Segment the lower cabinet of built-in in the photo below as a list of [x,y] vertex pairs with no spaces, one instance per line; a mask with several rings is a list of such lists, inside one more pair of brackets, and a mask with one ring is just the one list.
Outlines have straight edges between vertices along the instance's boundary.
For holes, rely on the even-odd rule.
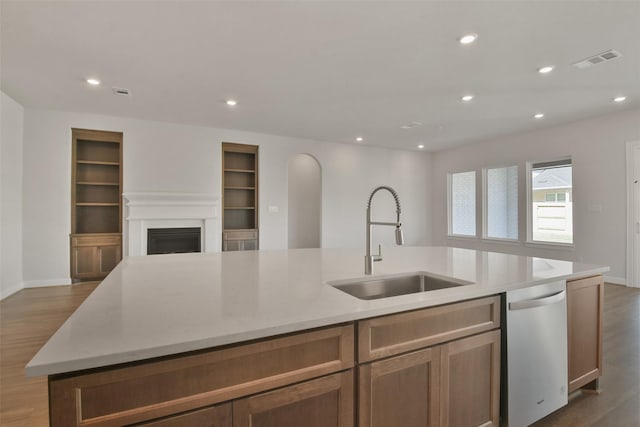
[[122,239],[120,233],[98,233],[94,234],[75,234],[71,235],[71,276],[74,281],[91,280],[99,280],[104,279],[115,266],[119,263],[122,258],[121,245]]

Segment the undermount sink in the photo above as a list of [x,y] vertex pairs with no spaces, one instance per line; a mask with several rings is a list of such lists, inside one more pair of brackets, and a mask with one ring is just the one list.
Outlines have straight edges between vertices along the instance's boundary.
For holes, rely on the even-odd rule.
[[417,293],[473,284],[473,282],[421,272],[401,276],[378,278],[370,278],[347,281],[329,282],[330,285],[359,299],[368,300],[384,298],[408,294]]

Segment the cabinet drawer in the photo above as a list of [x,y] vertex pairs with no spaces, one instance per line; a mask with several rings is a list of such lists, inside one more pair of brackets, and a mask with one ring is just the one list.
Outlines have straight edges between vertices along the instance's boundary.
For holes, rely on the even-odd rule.
[[354,328],[351,324],[310,331],[256,342],[153,361],[73,376],[50,377],[50,407],[52,427],[85,425],[106,426],[131,424],[196,409],[354,367]]
[[71,234],[71,247],[90,246],[96,246],[119,245],[121,244],[121,234]]
[[223,240],[252,240],[257,239],[257,230],[235,230],[231,231],[223,231]]
[[232,404],[228,403],[221,405],[215,406],[170,417],[134,425],[137,427],[183,427],[187,426],[192,427],[232,427]]
[[500,295],[485,298],[386,316],[369,319],[358,322],[359,339],[358,346],[358,362],[365,362],[429,346],[500,327]]

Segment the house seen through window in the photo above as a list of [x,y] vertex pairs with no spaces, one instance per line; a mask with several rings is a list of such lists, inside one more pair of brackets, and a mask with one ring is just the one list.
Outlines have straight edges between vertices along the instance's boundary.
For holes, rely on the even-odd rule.
[[573,244],[572,170],[571,159],[536,163],[531,164],[530,189],[530,241],[535,242],[562,244]]

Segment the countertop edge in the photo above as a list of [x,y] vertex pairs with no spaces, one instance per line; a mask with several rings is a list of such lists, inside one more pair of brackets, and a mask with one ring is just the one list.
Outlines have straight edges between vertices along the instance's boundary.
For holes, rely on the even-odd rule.
[[81,358],[46,364],[33,364],[33,359],[25,366],[25,373],[27,377],[32,377],[65,374],[135,362],[137,362],[223,346],[237,344],[247,341],[269,338],[285,334],[300,332],[311,329],[352,322],[368,318],[381,316],[447,304],[499,294],[511,290],[533,286],[558,280],[569,280],[601,274],[610,271],[610,267],[599,266],[575,273],[567,274],[520,283],[511,283],[488,290],[484,289],[467,289],[464,295],[448,295],[427,300],[423,299],[409,300],[404,296],[398,297],[398,305],[367,309],[339,315],[281,324],[262,329],[253,329],[249,331],[235,334],[218,336],[192,341],[128,352],[116,353],[87,358]]

